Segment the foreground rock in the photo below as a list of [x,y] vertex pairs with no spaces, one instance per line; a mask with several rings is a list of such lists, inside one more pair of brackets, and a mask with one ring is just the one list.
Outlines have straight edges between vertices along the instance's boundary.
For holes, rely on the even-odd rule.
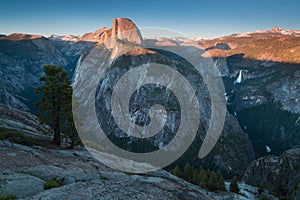
[[[216,193],[211,193],[197,186],[193,185],[178,178],[163,170],[153,172],[145,174],[128,174],[113,170],[105,166],[93,159],[89,153],[84,149],[78,150],[52,150],[37,146],[31,147],[24,146],[6,141],[0,141],[0,194],[4,195],[9,194],[13,194],[22,199],[120,199],[183,199],[230,199],[234,198],[243,199],[248,199],[252,196],[246,195],[246,190],[241,192],[243,196],[228,192]],[[50,180],[56,180],[61,187],[44,190],[44,183]]]
[[5,171],[1,171],[0,174],[1,187],[0,188],[0,194],[17,194],[18,197],[24,197],[31,196],[44,190],[44,181],[36,177],[27,174],[19,173],[12,171],[9,170]]
[[[134,175],[121,173],[108,168],[96,161],[84,150],[74,150],[70,151],[60,150],[51,150],[40,147],[26,147],[6,142],[0,142],[0,189],[0,194],[15,194],[17,197],[27,199],[119,199],[117,198],[127,199],[213,199],[207,195],[205,190],[179,179],[164,171],[159,171],[152,174]],[[62,187],[44,190],[44,183],[48,180],[57,180]]]

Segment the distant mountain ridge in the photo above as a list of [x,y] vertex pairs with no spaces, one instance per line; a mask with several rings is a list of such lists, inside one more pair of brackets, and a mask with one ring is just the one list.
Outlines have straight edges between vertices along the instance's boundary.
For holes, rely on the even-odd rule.
[[[4,34],[0,34],[1,39],[8,40],[16,40],[33,39],[42,37],[54,40],[59,40],[75,42],[84,41],[97,42],[101,41],[101,35],[106,31],[110,30],[110,28],[104,27],[92,32],[86,33],[82,35],[60,35],[52,34],[48,36],[32,34],[14,33],[8,35]],[[267,30],[258,30],[251,32],[240,33],[240,34],[235,33],[230,35],[213,38],[204,37],[198,36],[193,36],[188,38],[188,39],[196,41],[209,41],[217,39],[221,39],[229,37],[249,37],[261,35],[267,35],[275,37],[277,36],[281,36],[285,35],[290,36],[300,37],[300,30],[289,30],[281,28],[277,26],[275,26],[271,29]],[[157,39],[161,37],[156,37],[156,40]],[[155,38],[148,38],[151,39],[155,39]],[[133,27],[131,28],[135,28],[137,27]],[[118,18],[121,19],[123,18]]]

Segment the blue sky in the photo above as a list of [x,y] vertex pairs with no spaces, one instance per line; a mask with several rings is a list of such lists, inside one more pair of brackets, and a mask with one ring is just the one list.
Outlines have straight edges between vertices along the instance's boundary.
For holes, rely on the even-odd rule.
[[214,37],[257,30],[271,29],[274,25],[287,29],[300,29],[300,0],[281,1],[271,0],[258,0],[246,1],[240,0],[216,1],[212,0],[200,1],[172,1],[166,0],[154,1],[142,1],[90,0],[29,0],[0,0],[0,33],[8,34],[18,32],[47,35],[54,34],[71,34],[78,35],[96,30],[104,26],[110,27],[112,22],[112,18],[121,17],[126,17],[132,19],[138,27],[160,27],[176,30],[188,36]]

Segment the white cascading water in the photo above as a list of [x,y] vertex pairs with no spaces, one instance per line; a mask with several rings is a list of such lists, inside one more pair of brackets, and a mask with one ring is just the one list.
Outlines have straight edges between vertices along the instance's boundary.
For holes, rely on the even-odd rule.
[[83,56],[83,52],[80,56],[80,57],[77,62],[76,65],[72,79],[71,83],[72,87],[75,81],[76,83],[76,79],[79,67],[81,65]]
[[242,71],[244,70],[240,70],[239,73],[238,77],[234,82],[234,84],[239,83],[243,82],[242,81]]

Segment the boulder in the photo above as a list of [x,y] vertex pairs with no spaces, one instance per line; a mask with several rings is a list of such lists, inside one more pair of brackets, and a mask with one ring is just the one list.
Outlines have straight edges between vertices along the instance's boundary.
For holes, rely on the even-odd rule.
[[34,176],[29,175],[27,174],[19,173],[12,171],[7,170],[5,171],[1,171],[0,174],[0,194],[6,195],[10,194],[14,194],[15,195],[19,198],[23,198],[32,196],[44,190],[44,181]]

